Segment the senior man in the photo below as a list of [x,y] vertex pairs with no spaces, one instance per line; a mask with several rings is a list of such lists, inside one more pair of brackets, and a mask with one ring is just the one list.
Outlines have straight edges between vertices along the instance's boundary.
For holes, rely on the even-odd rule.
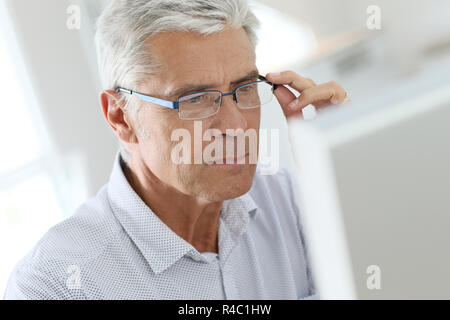
[[[184,161],[177,161],[173,155],[179,141],[174,141],[173,133],[180,129],[194,136],[196,125],[201,124],[201,134],[211,131],[210,141],[235,142],[239,132],[259,132],[261,108],[275,95],[286,117],[300,117],[302,108],[311,104],[320,107],[345,102],[347,93],[335,82],[317,85],[311,80],[289,71],[261,76],[256,66],[255,50],[258,21],[244,0],[113,0],[99,18],[96,39],[100,70],[105,91],[101,93],[101,104],[104,116],[121,144],[109,183],[99,191],[98,195],[81,206],[73,216],[49,230],[30,253],[18,263],[10,279],[5,297],[9,299],[305,299],[316,295],[310,270],[298,207],[293,192],[293,181],[285,169],[273,175],[262,175],[257,168],[255,149],[251,141],[242,151],[215,150],[212,161],[195,162],[195,137],[188,150],[184,149]],[[206,140],[200,140],[200,152],[209,147]],[[298,99],[286,86],[291,87],[301,93]]]

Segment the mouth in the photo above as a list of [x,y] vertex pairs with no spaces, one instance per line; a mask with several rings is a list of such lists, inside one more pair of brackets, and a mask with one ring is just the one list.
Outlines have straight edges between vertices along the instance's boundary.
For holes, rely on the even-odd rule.
[[246,164],[246,160],[249,155],[249,153],[244,154],[246,155],[231,157],[225,157],[221,160],[223,161],[215,161],[208,163],[207,164],[211,166],[235,166],[242,165]]

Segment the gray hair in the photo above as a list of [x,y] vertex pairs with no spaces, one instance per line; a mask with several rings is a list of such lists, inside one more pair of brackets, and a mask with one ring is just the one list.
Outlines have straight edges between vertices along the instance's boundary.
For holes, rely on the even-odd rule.
[[[207,35],[219,32],[228,27],[244,28],[252,45],[255,49],[258,41],[256,31],[260,24],[248,4],[247,0],[111,0],[110,4],[104,10],[98,20],[95,40],[97,52],[100,75],[104,89],[114,90],[118,87],[136,88],[151,76],[157,74],[160,66],[153,56],[146,44],[149,38],[159,33],[167,31],[184,31]],[[139,103],[133,96],[123,96],[126,109],[138,124]],[[119,148],[123,159],[128,163],[130,157],[126,142],[119,141]]]

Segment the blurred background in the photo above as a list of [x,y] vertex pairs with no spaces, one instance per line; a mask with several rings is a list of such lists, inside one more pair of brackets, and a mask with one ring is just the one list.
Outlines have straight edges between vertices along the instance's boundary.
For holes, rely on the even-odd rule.
[[[0,91],[1,95],[0,156],[0,292],[4,292],[9,275],[15,265],[34,245],[50,227],[71,215],[78,206],[98,191],[108,181],[117,147],[116,140],[102,116],[98,96],[102,89],[99,82],[93,38],[95,20],[108,0],[39,0],[0,0]],[[260,0],[251,2],[262,23],[258,53],[258,65],[262,74],[274,71],[293,70],[320,83],[336,80],[349,92],[354,104],[382,108],[391,104],[386,102],[399,101],[450,82],[450,2],[446,0],[370,0]],[[263,110],[262,129],[279,129],[281,142],[287,141],[286,123],[279,107],[274,103]],[[280,143],[279,160],[281,166],[293,167],[292,157],[288,143]],[[79,28],[71,28],[69,20],[78,11],[81,17]],[[380,26],[372,29],[371,17],[379,8]]]

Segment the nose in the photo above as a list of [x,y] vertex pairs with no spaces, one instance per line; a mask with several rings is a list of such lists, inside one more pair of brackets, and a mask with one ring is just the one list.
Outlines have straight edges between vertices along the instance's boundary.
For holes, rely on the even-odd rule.
[[241,129],[245,131],[248,129],[248,123],[246,118],[244,114],[240,108],[239,110],[237,103],[234,99],[233,94],[223,95],[222,105],[218,114],[216,118],[217,119],[216,128],[222,130],[223,133],[228,129],[232,129],[234,130]]

